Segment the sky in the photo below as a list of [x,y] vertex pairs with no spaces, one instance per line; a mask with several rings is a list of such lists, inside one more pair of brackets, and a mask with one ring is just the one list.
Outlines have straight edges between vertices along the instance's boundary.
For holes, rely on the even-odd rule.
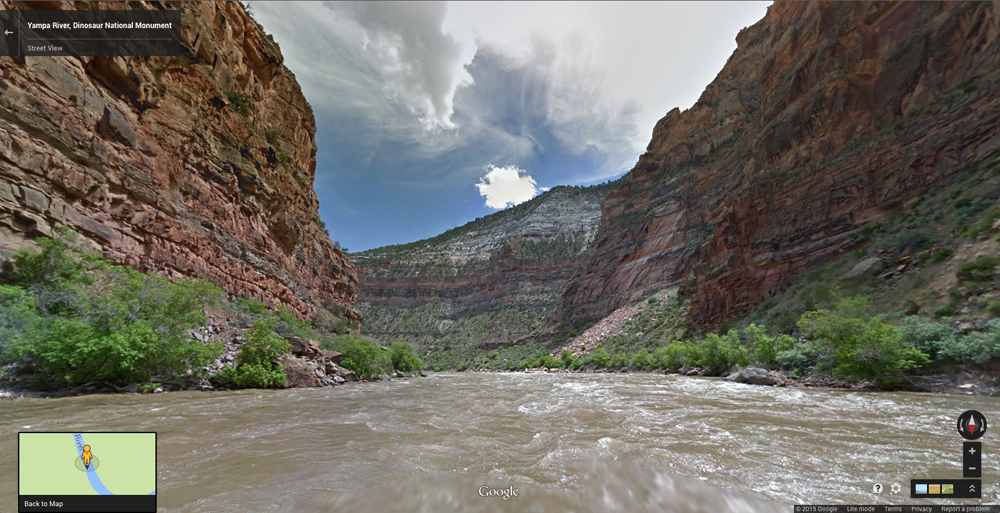
[[590,185],[612,180],[629,171],[647,146],[654,124],[673,107],[690,108],[736,48],[736,33],[762,18],[770,2],[259,2],[250,3],[250,11],[280,45],[287,67],[295,74],[316,115],[318,155],[314,188],[320,200],[320,214],[334,240],[353,252],[426,238],[529,199],[557,185]]

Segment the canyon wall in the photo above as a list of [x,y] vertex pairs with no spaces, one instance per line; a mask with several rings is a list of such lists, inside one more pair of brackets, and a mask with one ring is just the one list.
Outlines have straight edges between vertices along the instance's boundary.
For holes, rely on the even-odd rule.
[[316,165],[315,122],[312,111],[293,75],[285,66],[278,46],[237,2],[0,2],[0,9],[181,9],[185,54],[180,57],[0,57],[0,259],[7,259],[37,236],[51,236],[64,225],[79,233],[117,263],[170,276],[202,277],[233,295],[290,307],[301,316],[311,315],[322,303],[345,306],[349,317],[360,323],[360,316],[352,307],[359,291],[355,267],[331,241],[318,215],[318,199],[312,188]]
[[655,291],[678,284],[682,297],[690,298],[693,321],[709,328],[739,316],[782,287],[788,279],[834,259],[865,242],[862,227],[958,179],[1000,172],[1000,6],[985,2],[777,2],[760,22],[739,32],[737,49],[694,106],[682,112],[675,108],[656,124],[646,152],[602,205],[602,217],[595,243],[562,295],[563,319],[596,318]]
[[555,325],[550,322],[566,284],[592,243],[600,220],[600,204],[613,184],[587,188],[557,187],[525,203],[485,217],[432,238],[408,244],[379,248],[349,255],[358,267],[361,287],[358,306],[365,318],[363,332],[367,335],[386,340],[406,339],[427,345],[440,336],[459,342],[492,345],[508,344],[526,337],[547,335]]

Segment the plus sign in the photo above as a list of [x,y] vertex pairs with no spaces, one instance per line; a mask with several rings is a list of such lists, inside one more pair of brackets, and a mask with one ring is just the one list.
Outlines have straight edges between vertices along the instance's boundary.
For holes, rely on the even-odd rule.
[[975,454],[976,452],[975,448],[971,446],[969,450],[970,454]]

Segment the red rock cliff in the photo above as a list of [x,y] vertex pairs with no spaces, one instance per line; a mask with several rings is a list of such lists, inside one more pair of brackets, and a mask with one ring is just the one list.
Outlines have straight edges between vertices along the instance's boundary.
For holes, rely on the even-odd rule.
[[761,21],[738,34],[738,48],[695,105],[682,113],[676,109],[657,123],[646,153],[602,205],[602,219],[595,246],[562,297],[563,316],[596,317],[652,291],[676,284],[692,302],[693,319],[708,328],[742,314],[776,291],[787,279],[836,258],[863,241],[859,228],[933,189],[975,173],[996,172],[1000,146],[1000,26],[1000,9],[995,2],[916,2],[894,3],[852,2],[775,3]]
[[[148,58],[92,57],[0,57],[0,258],[7,258],[35,237],[51,235],[56,227],[67,226],[84,235],[116,262],[169,275],[205,277],[233,295],[289,306],[305,317],[324,300],[351,307],[359,293],[355,268],[321,228],[317,198],[312,188],[316,163],[315,124],[313,113],[292,73],[285,67],[278,47],[235,2],[171,2],[169,7],[182,10],[185,56]],[[162,9],[164,2],[0,2],[1,9]]]

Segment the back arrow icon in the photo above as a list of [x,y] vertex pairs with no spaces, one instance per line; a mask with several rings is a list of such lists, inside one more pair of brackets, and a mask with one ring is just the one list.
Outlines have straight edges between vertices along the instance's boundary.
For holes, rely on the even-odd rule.
[[9,35],[14,33],[13,32],[6,30],[4,32],[5,35]]

